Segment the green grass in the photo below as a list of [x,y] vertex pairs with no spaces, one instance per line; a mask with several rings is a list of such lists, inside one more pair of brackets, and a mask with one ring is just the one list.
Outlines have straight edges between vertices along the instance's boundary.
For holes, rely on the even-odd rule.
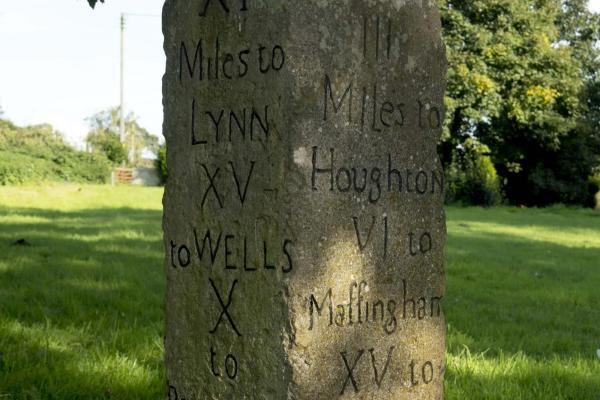
[[[165,378],[162,364],[163,308],[164,283],[162,261],[160,189],[98,186],[46,186],[38,187],[0,188],[0,399],[162,399]],[[562,208],[535,210],[507,208],[486,209],[448,208],[447,289],[445,305],[448,327],[446,399],[544,399],[600,400],[600,361],[595,354],[600,345],[600,212]],[[10,246],[18,238],[26,238],[31,246]]]
[[448,212],[449,239],[446,250],[447,294],[445,305],[448,327],[448,367],[446,391],[448,399],[600,399],[600,361],[595,353],[600,347],[600,213],[589,210],[578,210],[554,207],[547,210],[450,208]]
[[[160,399],[163,392],[163,303],[164,283],[162,268],[161,200],[162,190],[156,189],[98,186],[55,186],[38,188],[0,188],[0,399]],[[25,238],[32,246],[10,246],[18,238]]]

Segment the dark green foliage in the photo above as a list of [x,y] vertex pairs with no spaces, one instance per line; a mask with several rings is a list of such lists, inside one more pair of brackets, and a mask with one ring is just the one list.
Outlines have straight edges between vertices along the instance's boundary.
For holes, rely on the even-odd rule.
[[598,16],[588,13],[585,0],[527,0],[517,1],[495,0],[440,0],[445,40],[447,45],[449,62],[446,127],[440,149],[445,167],[453,166],[455,150],[473,137],[490,148],[493,161],[501,178],[508,199],[512,204],[545,205],[556,202],[583,204],[587,202],[587,183],[600,153],[596,144],[600,124],[592,111],[600,106],[593,83],[598,81],[598,50],[593,44],[599,37]]
[[93,8],[94,8],[97,2],[100,1],[102,3],[104,3],[104,0],[88,0],[89,5]]
[[77,151],[65,142],[59,132],[55,131],[51,125],[40,125],[21,128],[5,120],[0,120],[0,185],[15,184],[49,181],[62,181],[100,183],[105,182],[110,175],[110,164],[104,156]]
[[596,185],[600,189],[600,167],[597,172],[595,174],[590,180],[590,182],[594,185]]
[[156,165],[162,184],[166,183],[168,176],[167,161],[167,157],[166,144],[164,144],[159,147],[157,155]]
[[498,175],[489,155],[489,148],[479,143],[473,139],[468,139],[462,147],[454,150],[453,161],[446,171],[448,183],[447,198],[447,202],[459,202],[464,204],[468,204],[486,206],[491,206],[499,204],[502,199]]
[[584,126],[574,130],[562,140],[560,149],[540,149],[536,143],[522,143],[521,147],[529,146],[528,156],[522,159],[520,164],[523,169],[518,171],[504,170],[504,174],[509,177],[510,184],[506,186],[508,198],[517,204],[545,206],[556,203],[591,206],[594,204],[594,196],[597,191],[590,184],[590,176],[594,166],[597,165],[597,151],[593,143],[593,136]]

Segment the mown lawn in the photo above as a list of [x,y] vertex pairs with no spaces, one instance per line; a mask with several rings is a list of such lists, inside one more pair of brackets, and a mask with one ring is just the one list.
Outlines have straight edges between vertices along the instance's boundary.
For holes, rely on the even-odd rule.
[[[160,399],[163,392],[162,342],[164,281],[162,267],[161,200],[162,190],[156,189],[98,186],[52,186],[37,188],[0,188],[0,399]],[[30,246],[16,246],[10,244],[24,237]]]
[[[161,218],[161,189],[96,186],[44,186],[36,188],[0,188],[0,399],[162,399],[164,375],[162,364],[163,308],[164,283],[162,265]],[[600,400],[600,361],[595,354],[600,345],[600,212],[555,208],[545,210],[448,208],[447,289],[445,305],[448,327],[448,355],[446,399],[574,399]],[[29,245],[11,245],[22,237]]]
[[600,399],[600,360],[595,352],[600,348],[600,212],[559,208],[529,210],[510,208],[491,209],[451,208],[447,211],[449,236],[446,251],[447,291],[445,305],[448,329],[446,393],[448,399],[553,399]]

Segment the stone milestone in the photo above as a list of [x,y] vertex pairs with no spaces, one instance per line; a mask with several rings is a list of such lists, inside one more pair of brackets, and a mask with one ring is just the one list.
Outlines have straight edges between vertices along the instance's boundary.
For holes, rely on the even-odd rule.
[[163,17],[167,66],[163,84],[169,176],[164,198],[164,238],[167,281],[165,346],[167,371],[165,398],[173,400],[242,399],[443,399],[445,321],[441,306],[445,286],[442,253],[445,240],[444,175],[435,149],[443,126],[446,61],[435,0],[166,0]]

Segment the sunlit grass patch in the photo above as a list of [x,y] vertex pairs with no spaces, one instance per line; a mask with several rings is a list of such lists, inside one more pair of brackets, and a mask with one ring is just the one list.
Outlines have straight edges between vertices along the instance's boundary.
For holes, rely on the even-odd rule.
[[522,209],[506,208],[486,209],[449,207],[448,212],[449,237],[446,252],[447,290],[445,305],[448,326],[446,395],[448,399],[600,399],[600,361],[595,354],[600,345],[600,212],[559,207],[548,209]]

